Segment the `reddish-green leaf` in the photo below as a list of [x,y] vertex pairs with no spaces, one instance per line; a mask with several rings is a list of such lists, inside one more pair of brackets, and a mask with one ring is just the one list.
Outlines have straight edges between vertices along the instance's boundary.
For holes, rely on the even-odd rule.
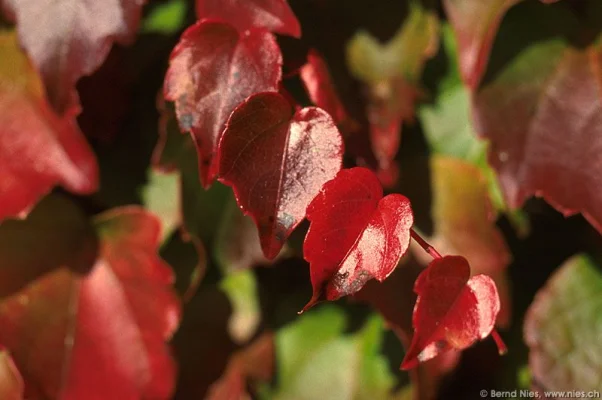
[[61,185],[72,192],[86,194],[95,191],[98,185],[97,168],[95,158],[77,127],[74,118],[74,111],[69,111],[63,116],[57,116],[47,103],[39,77],[19,48],[14,33],[0,33],[0,115],[0,220],[8,216],[14,216],[29,210],[39,198],[48,192],[56,185]]
[[470,267],[466,259],[460,256],[447,256],[433,260],[416,280],[414,290],[418,296],[413,316],[414,335],[401,367],[405,369],[414,368],[419,363],[430,359],[450,349],[463,349],[469,347],[476,341],[485,338],[492,332],[500,307],[500,303],[496,287],[492,279],[485,275],[476,275],[470,278]]
[[347,113],[338,95],[325,62],[319,54],[315,51],[311,50],[308,55],[307,63],[300,69],[300,76],[306,88],[310,98],[314,104],[328,112],[339,126],[343,123],[349,122]]
[[577,255],[566,261],[552,276],[543,288],[538,292],[525,317],[524,326],[524,339],[530,350],[529,363],[534,383],[546,390],[568,391],[572,390],[587,391],[600,390],[600,371],[602,371],[602,358],[600,358],[600,339],[602,335],[602,275],[598,265],[585,255]]
[[261,245],[265,255],[270,259],[276,257],[291,232],[305,217],[307,207],[325,183],[334,177],[341,167],[343,148],[342,138],[331,117],[324,111],[318,108],[305,108],[296,112],[284,97],[276,93],[260,93],[249,98],[234,111],[228,122],[219,147],[219,166],[220,180],[233,187],[239,206],[254,218],[259,230]]
[[298,21],[294,14],[285,0],[196,0],[196,11],[199,19],[209,18],[223,20],[233,26],[241,32],[255,28],[262,28],[285,35],[289,35],[298,38],[301,36],[301,29]]
[[178,302],[170,287],[172,276],[170,269],[156,254],[160,232],[158,220],[140,209],[132,207],[114,210],[98,217],[96,222],[101,241],[102,251],[91,272],[85,277],[63,268],[38,280],[20,292],[0,302],[0,340],[11,352],[24,378],[29,398],[94,399],[169,399],[174,386],[175,371],[166,342],[171,336],[178,324],[180,312]]
[[390,178],[383,181],[396,179],[396,166],[393,160],[400,146],[402,122],[412,122],[414,114],[414,105],[420,94],[419,85],[423,67],[426,60],[435,54],[438,47],[438,19],[434,13],[425,9],[416,2],[412,2],[408,16],[396,34],[389,42],[382,44],[369,33],[361,31],[356,34],[347,45],[347,63],[352,74],[368,86],[369,97],[367,111],[369,121],[372,148],[382,170],[382,176]]
[[458,55],[461,77],[470,88],[475,89],[478,85],[486,67],[491,47],[503,15],[512,6],[522,0],[444,0],[445,9],[456,36],[458,44]]
[[408,248],[410,240],[410,229],[414,221],[409,200],[402,195],[392,194],[383,198],[382,188],[375,174],[364,167],[341,170],[334,179],[326,183],[316,198],[312,201],[307,210],[307,216],[311,224],[303,245],[304,258],[309,262],[313,294],[311,300],[303,309],[307,309],[321,299],[332,300],[357,292],[368,280],[375,278],[380,281],[388,277]]
[[80,76],[91,74],[105,59],[113,43],[128,44],[132,39],[138,27],[142,6],[146,0],[112,0],[100,2],[93,0],[20,0],[7,2],[7,6],[15,16],[20,41],[41,74],[51,103],[58,112],[62,114],[78,103],[75,85]]
[[266,91],[277,91],[281,75],[282,57],[274,36],[265,30],[253,29],[239,34],[232,26],[223,23],[211,21],[200,21],[185,31],[170,58],[170,66],[165,79],[164,92],[165,98],[175,102],[177,115],[181,130],[192,133],[198,150],[201,182],[208,188],[217,173],[217,166],[214,161],[218,143],[229,115],[241,101],[253,94]]
[[568,216],[580,211],[600,231],[602,231],[602,193],[599,189],[599,183],[602,178],[602,167],[599,150],[602,145],[602,70],[601,66],[602,54],[600,44],[595,44],[583,49],[572,48],[560,40],[550,40],[531,46],[525,50],[475,96],[474,109],[478,132],[491,141],[489,161],[497,171],[505,198],[511,207],[519,207],[531,195],[542,196],[556,208]]

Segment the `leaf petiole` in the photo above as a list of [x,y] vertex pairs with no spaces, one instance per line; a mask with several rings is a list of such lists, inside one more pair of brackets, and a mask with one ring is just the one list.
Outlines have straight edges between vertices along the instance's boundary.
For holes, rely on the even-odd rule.
[[499,354],[502,355],[506,354],[508,350],[503,340],[500,336],[496,329],[491,330],[491,335],[497,345]]
[[432,246],[421,237],[413,228],[410,229],[411,236],[425,251],[435,259],[437,259],[442,258],[441,254]]

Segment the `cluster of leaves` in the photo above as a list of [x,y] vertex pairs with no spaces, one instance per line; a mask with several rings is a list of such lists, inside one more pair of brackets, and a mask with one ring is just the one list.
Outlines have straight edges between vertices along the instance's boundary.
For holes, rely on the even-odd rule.
[[[89,0],[0,0],[0,239],[1,398],[61,399],[274,398],[433,398],[445,390],[445,377],[457,368],[464,350],[491,334],[501,354],[507,350],[496,330],[516,326],[507,266],[512,262],[507,238],[531,237],[528,212],[520,209],[530,195],[540,196],[566,216],[580,212],[598,232],[602,230],[602,198],[597,188],[602,171],[597,149],[602,126],[602,57],[598,37],[602,23],[602,7],[594,0],[577,4],[511,0],[443,0],[442,5],[416,1],[402,2],[397,14],[375,6],[377,24],[387,14],[396,15],[394,29],[384,35],[348,27],[341,20],[342,2],[277,0],[115,1],[103,4]],[[529,348],[530,386],[542,390],[600,390],[601,364],[596,292],[602,277],[591,259],[583,255],[568,260],[538,293],[526,315],[523,335]],[[409,372],[410,385],[400,390],[381,350],[386,324],[406,348],[403,358],[388,357]],[[412,163],[418,120],[428,145],[427,178],[413,179]],[[356,332],[346,332],[362,303],[374,310]],[[425,187],[433,195],[429,210],[421,210],[422,199],[412,187]],[[312,307],[348,296],[351,303]],[[495,221],[510,221],[505,235]],[[306,306],[290,293],[299,289]],[[345,2],[351,11],[366,6]]]

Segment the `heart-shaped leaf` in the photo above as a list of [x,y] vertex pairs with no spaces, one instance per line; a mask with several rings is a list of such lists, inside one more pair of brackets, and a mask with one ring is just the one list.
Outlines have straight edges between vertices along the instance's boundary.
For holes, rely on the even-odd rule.
[[[495,214],[488,195],[487,182],[480,169],[459,159],[436,155],[431,157],[431,171],[433,199],[431,215],[434,223],[434,233],[429,242],[443,254],[462,254],[469,262],[474,274],[484,273],[494,279],[501,299],[501,307],[497,322],[501,327],[510,323],[511,312],[510,296],[506,268],[511,259],[508,248],[501,233],[495,223]],[[425,254],[422,250],[419,254]]]
[[241,32],[255,28],[264,28],[270,31],[299,38],[301,35],[301,29],[298,21],[294,14],[285,0],[196,0],[196,11],[199,19],[207,18],[224,20],[236,28]]
[[105,59],[113,43],[129,44],[137,30],[144,0],[111,0],[100,2],[93,0],[19,0],[6,2],[6,6],[15,17],[20,41],[41,74],[51,104],[61,114],[78,104],[77,94],[74,86],[80,77],[91,74]]
[[262,249],[268,260],[276,257],[292,231],[305,217],[307,207],[325,183],[334,177],[341,167],[343,150],[342,138],[331,117],[322,109],[311,107],[294,112],[289,102],[278,93],[260,93],[249,98],[232,113],[219,146],[219,165],[220,181],[233,187],[238,204],[245,212],[253,217],[259,230]]
[[101,252],[91,272],[85,277],[66,268],[59,269],[37,280],[18,293],[0,301],[0,340],[10,351],[24,378],[27,390],[33,398],[88,399],[165,399],[170,397],[174,388],[175,370],[166,341],[171,337],[179,322],[179,303],[170,286],[173,280],[171,270],[157,255],[160,227],[158,220],[139,208],[131,207],[112,210],[96,218],[96,227],[101,240]]
[[[568,38],[554,37],[545,41],[523,46],[517,56],[483,85],[474,97],[474,113],[477,132],[490,140],[489,161],[497,172],[504,196],[510,207],[517,208],[532,195],[541,196],[566,216],[581,212],[598,231],[602,232],[602,192],[598,189],[602,173],[599,150],[602,145],[602,70],[600,66],[602,47],[598,39],[587,47],[573,47]],[[564,9],[527,2],[507,28],[502,24],[501,31],[529,32],[535,29],[534,20],[542,33],[558,35],[558,29],[570,30],[567,34],[589,36],[589,28],[581,28],[578,20]],[[504,41],[500,46],[513,46]],[[504,51],[518,50],[510,47]]]
[[470,267],[466,259],[460,256],[446,256],[432,261],[416,280],[414,290],[418,296],[413,315],[414,336],[401,366],[402,370],[416,367],[418,363],[431,359],[449,349],[463,349],[472,345],[475,341],[483,339],[492,332],[500,307],[500,302],[495,284],[492,279],[485,275],[476,275],[470,278]]
[[218,143],[228,118],[237,105],[250,95],[260,92],[277,91],[281,75],[282,55],[273,35],[262,29],[254,29],[240,33],[230,25],[219,22],[205,20],[197,23],[185,31],[170,57],[170,66],[165,79],[164,90],[165,99],[175,102],[177,116],[181,130],[192,133],[199,156],[200,180],[207,188],[216,176],[217,168],[214,159]]
[[56,185],[60,185],[75,193],[88,194],[96,190],[98,183],[96,160],[88,145],[77,127],[73,110],[62,116],[57,115],[48,105],[39,76],[19,47],[14,33],[0,33],[0,143],[0,220],[8,216],[15,216],[30,209],[38,199],[47,193]]
[[303,248],[304,258],[309,262],[313,294],[311,299],[304,309],[308,309],[321,299],[332,300],[357,292],[369,280],[373,278],[381,281],[389,276],[407,250],[410,242],[410,229],[413,223],[413,216],[409,200],[402,195],[392,194],[383,198],[382,188],[375,174],[366,168],[357,167],[340,171],[334,179],[326,183],[316,198],[312,201],[307,210],[307,217],[311,223]]

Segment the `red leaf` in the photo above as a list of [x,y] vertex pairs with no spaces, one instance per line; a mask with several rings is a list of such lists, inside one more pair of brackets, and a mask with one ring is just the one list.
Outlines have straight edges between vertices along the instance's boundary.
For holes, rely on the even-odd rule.
[[[409,253],[403,258],[398,266],[384,282],[370,281],[352,298],[367,303],[382,315],[387,325],[398,337],[407,350],[413,333],[412,322],[412,316],[416,295],[413,290],[414,281],[424,269]],[[460,352],[455,353],[449,352],[447,357],[441,357],[421,364],[410,372],[410,378],[415,399],[431,399],[435,398],[442,379],[445,375],[456,367]]]
[[160,227],[158,220],[135,207],[114,210],[97,218],[96,223],[101,240],[102,252],[90,274],[82,276],[63,268],[36,281],[21,292],[0,302],[0,342],[8,347],[25,379],[27,391],[36,394],[33,398],[88,399],[168,399],[174,387],[175,370],[166,341],[170,338],[179,321],[179,304],[170,286],[173,279],[170,269],[157,255]]
[[199,19],[209,18],[223,20],[233,26],[241,32],[255,28],[264,28],[270,31],[299,38],[301,35],[301,29],[298,21],[294,14],[285,0],[196,0],[196,11]]
[[11,355],[7,351],[3,350],[0,353],[0,398],[4,400],[24,400],[24,383],[22,377],[12,359]]
[[598,231],[602,232],[602,193],[599,189],[602,172],[599,150],[602,145],[602,50],[598,43],[584,49],[571,48],[560,42],[536,44],[521,52],[517,60],[479,91],[474,98],[474,109],[477,131],[490,141],[489,161],[497,172],[505,198],[511,207],[518,208],[531,195],[542,196],[566,217],[580,211]]
[[165,79],[164,94],[166,99],[174,101],[181,130],[191,132],[198,148],[201,180],[205,187],[209,187],[217,172],[217,165],[214,161],[218,143],[229,115],[239,103],[252,94],[267,91],[277,91],[281,75],[282,56],[273,35],[263,30],[251,30],[240,34],[231,26],[220,22],[205,21],[197,23],[184,32],[170,59],[170,66]]
[[340,171],[334,179],[326,183],[316,198],[312,201],[307,210],[307,216],[311,224],[304,242],[303,250],[305,259],[310,263],[310,272],[314,295],[304,309],[308,309],[323,297],[327,300],[335,300],[343,296],[357,292],[371,277],[381,281],[389,276],[408,249],[413,218],[409,200],[402,195],[392,194],[383,198],[382,188],[376,176],[368,169],[359,167]]
[[294,113],[290,103],[278,93],[260,93],[249,98],[233,112],[220,143],[219,163],[220,181],[233,187],[239,206],[253,217],[258,227],[263,251],[267,258],[272,259],[277,255],[291,232],[305,217],[307,206],[326,182],[333,178],[340,169],[342,163],[343,145],[341,136],[330,116],[319,108],[304,108]]
[[466,259],[460,256],[446,256],[432,261],[416,280],[414,290],[418,295],[413,315],[414,335],[410,346],[401,365],[402,370],[416,367],[419,363],[433,358],[450,349],[463,349],[469,347],[476,341],[485,338],[492,332],[500,307],[500,301],[495,284],[491,278],[485,275],[470,276],[470,267]]
[[311,50],[308,55],[308,61],[300,70],[300,75],[306,88],[310,98],[314,104],[328,112],[337,124],[341,124],[348,120],[348,115],[341,101],[338,96],[336,89],[329,73],[327,65],[320,55],[316,51]]
[[457,39],[458,45],[458,54],[460,71],[463,81],[472,89],[477,88],[482,76],[485,71],[491,47],[501,21],[506,11],[521,0],[445,0],[443,4]]
[[0,58],[2,62],[0,70],[0,220],[27,211],[42,196],[48,192],[56,185],[60,185],[72,192],[83,194],[94,192],[98,186],[97,166],[94,156],[76,125],[73,110],[60,117],[47,104],[39,77],[19,48],[13,33],[2,33],[0,37]]
[[7,6],[16,18],[18,32],[21,43],[41,74],[51,103],[59,113],[63,113],[78,103],[75,84],[79,78],[92,73],[105,59],[113,42],[128,44],[136,33],[144,0],[112,0],[100,2],[95,0],[19,0],[8,2]]

